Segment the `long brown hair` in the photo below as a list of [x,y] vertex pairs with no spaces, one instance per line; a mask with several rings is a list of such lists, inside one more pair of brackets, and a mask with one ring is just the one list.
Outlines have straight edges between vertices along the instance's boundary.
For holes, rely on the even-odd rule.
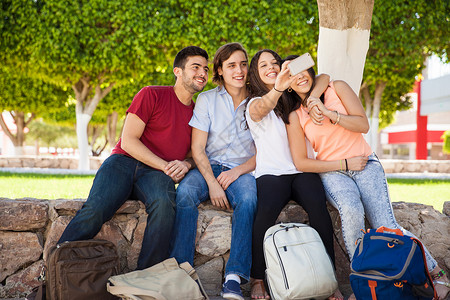
[[[280,67],[280,69],[283,61],[280,56],[274,51],[270,49],[264,49],[257,52],[253,57],[251,61],[248,74],[249,82],[249,96],[246,105],[248,104],[249,100],[255,97],[260,97],[266,94],[270,91],[260,77],[258,69],[258,64],[261,54],[265,52],[272,54]],[[300,102],[293,97],[289,97],[288,94],[297,94],[293,92],[284,91],[277,103],[274,109],[275,114],[282,119],[285,124],[289,124],[289,114],[293,111],[300,107]]]

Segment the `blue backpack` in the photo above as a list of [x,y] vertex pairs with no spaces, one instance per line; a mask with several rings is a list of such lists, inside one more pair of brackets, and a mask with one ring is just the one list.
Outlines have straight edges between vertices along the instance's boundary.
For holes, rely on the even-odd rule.
[[398,229],[390,229],[385,227],[381,227],[376,230],[368,230],[360,240],[354,255],[351,265],[351,271],[350,278],[351,286],[355,295],[357,300],[375,300],[394,299],[417,300],[431,300],[436,295],[432,280],[427,268],[423,247],[420,241],[414,238],[406,236]]

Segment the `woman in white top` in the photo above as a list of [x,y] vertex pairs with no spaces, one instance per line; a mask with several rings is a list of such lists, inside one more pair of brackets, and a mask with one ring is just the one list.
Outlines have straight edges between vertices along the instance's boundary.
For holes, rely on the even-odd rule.
[[[292,199],[302,206],[308,214],[310,224],[319,234],[331,259],[334,261],[333,238],[332,223],[326,207],[326,197],[320,177],[315,173],[304,173],[297,171],[292,159],[290,152],[285,125],[288,121],[289,113],[298,108],[299,104],[290,102],[288,97],[283,96],[283,90],[289,86],[278,88],[276,79],[279,74],[289,72],[285,65],[281,68],[281,58],[277,53],[271,50],[266,49],[258,52],[252,59],[249,70],[250,95],[245,114],[247,123],[257,148],[255,177],[256,177],[258,201],[252,240],[252,267],[251,271],[252,283],[252,299],[269,299],[263,283],[266,268],[263,253],[263,240],[266,230],[275,223],[278,216],[285,205]],[[321,75],[316,81],[316,86],[312,92],[313,96],[320,96],[327,87],[329,79],[329,75]],[[338,290],[328,299],[343,299],[342,294]]]

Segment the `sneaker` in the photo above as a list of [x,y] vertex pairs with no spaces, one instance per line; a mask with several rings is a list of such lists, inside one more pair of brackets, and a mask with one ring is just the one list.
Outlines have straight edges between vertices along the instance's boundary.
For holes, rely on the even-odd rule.
[[222,288],[221,295],[223,298],[227,299],[240,300],[244,300],[244,298],[240,288],[240,284],[237,281],[233,280],[228,280],[228,281],[224,283]]

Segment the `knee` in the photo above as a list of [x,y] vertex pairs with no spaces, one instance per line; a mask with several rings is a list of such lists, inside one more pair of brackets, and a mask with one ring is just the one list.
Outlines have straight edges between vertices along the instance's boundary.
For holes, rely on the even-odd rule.
[[253,214],[255,213],[257,205],[257,197],[255,192],[251,191],[245,191],[241,196],[238,204],[235,209],[239,210]]
[[146,207],[146,210],[149,215],[151,214],[163,220],[169,221],[174,219],[175,217],[175,204],[173,200],[163,199],[162,199],[155,203],[157,205],[151,205]]
[[199,194],[199,190],[200,189],[195,186],[188,183],[183,183],[182,181],[178,187],[176,193],[176,207],[179,208],[187,208],[196,209],[198,205]]

